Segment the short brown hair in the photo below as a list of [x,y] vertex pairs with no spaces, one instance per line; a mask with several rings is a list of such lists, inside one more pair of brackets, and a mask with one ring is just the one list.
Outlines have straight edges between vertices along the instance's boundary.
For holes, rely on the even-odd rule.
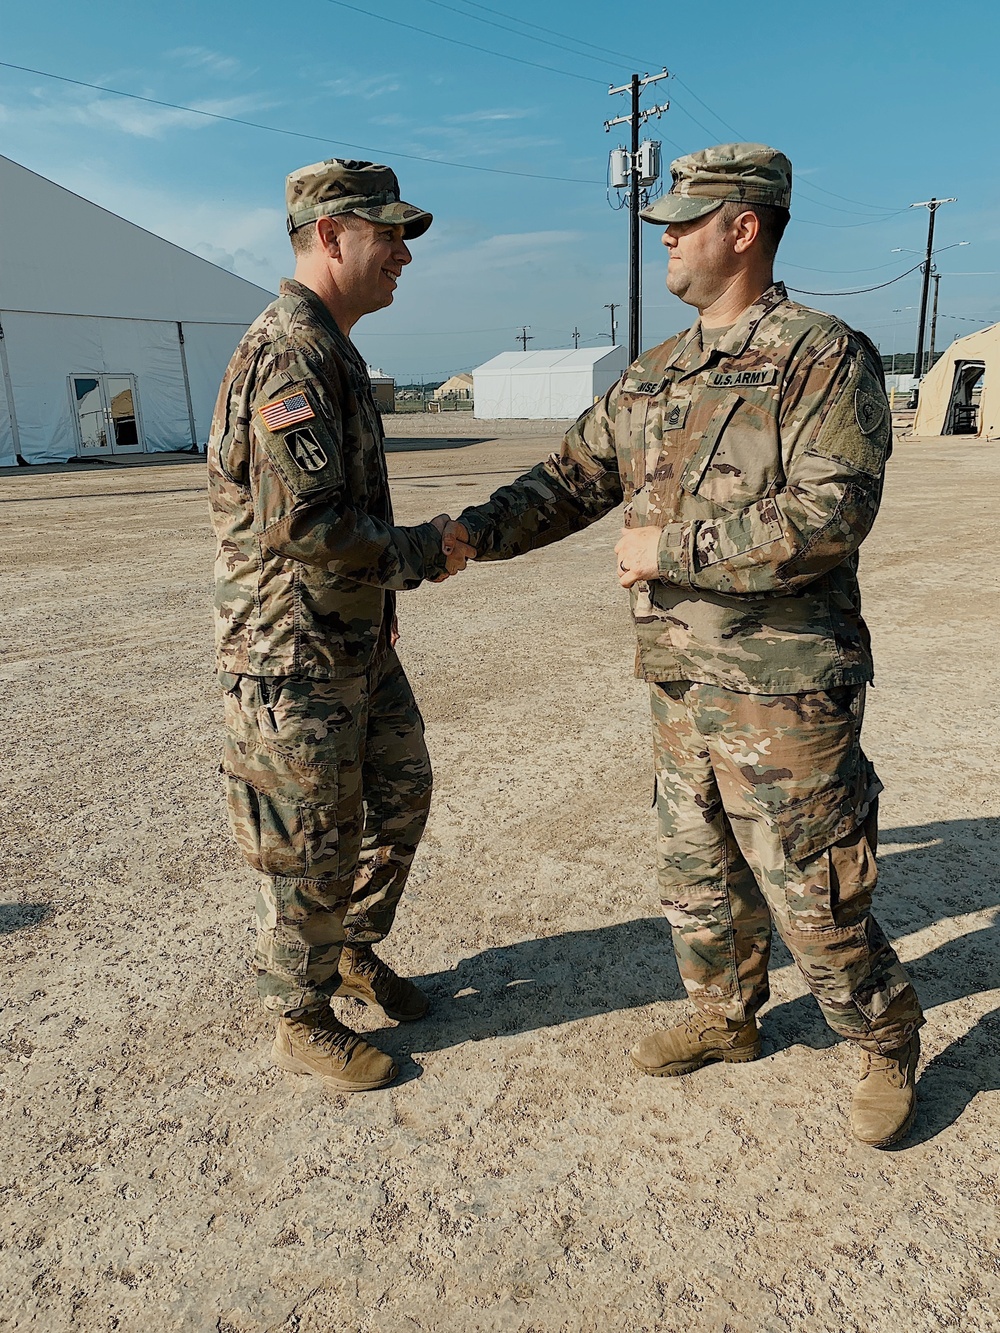
[[[291,244],[294,254],[298,257],[306,254],[314,248],[316,234],[315,221],[311,221],[294,229],[289,235]],[[361,226],[368,225],[366,220],[352,213],[337,214],[337,219],[346,229],[356,229]]]
[[775,255],[785,230],[790,220],[789,208],[730,200],[723,203],[718,211],[719,225],[722,230],[727,230],[741,213],[750,212],[756,216],[760,225],[760,235],[762,243],[771,257]]

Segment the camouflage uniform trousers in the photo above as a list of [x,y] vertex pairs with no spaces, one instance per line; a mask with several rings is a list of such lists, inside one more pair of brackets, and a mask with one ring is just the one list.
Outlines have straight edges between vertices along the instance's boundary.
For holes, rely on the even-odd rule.
[[338,963],[343,943],[376,943],[388,934],[429,812],[432,778],[422,720],[405,673],[394,651],[368,674],[343,680],[225,676],[226,733],[223,765],[231,827],[244,858],[265,876],[258,898],[256,963],[259,995],[265,1008],[279,1013],[328,1001],[339,984]]
[[773,920],[832,1030],[873,1052],[899,1048],[924,1020],[914,989],[870,910],[876,881],[877,799],[881,786],[860,746],[865,686],[850,686],[791,695],[756,695],[683,681],[651,685],[658,820],[658,877],[665,913],[671,926],[680,975],[695,1007],[722,1018],[745,1022],[769,998],[768,965]]

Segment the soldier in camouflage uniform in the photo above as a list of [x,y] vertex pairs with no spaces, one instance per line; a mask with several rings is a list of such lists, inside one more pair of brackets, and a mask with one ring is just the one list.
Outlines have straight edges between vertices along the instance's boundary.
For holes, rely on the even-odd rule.
[[559,453],[459,517],[444,537],[471,541],[479,559],[504,559],[555,541],[597,520],[624,500],[625,526],[617,549],[620,583],[629,589],[638,638],[637,673],[651,685],[659,826],[658,878],[681,975],[696,1012],[678,1027],[645,1038],[631,1058],[646,1074],[684,1074],[711,1060],[752,1061],[761,1051],[755,1015],[767,999],[771,923],[777,926],[832,1029],[862,1048],[862,1074],[851,1111],[854,1133],[879,1147],[902,1137],[912,1120],[921,1010],[912,986],[870,910],[875,878],[878,779],[859,745],[866,683],[872,679],[872,660],[857,582],[858,549],[876,517],[892,435],[880,360],[870,341],[835,318],[793,303],[772,274],[774,252],[789,215],[792,169],[786,157],[762,145],[729,143],[675,160],[672,190],[642,215],[667,226],[668,287],[701,312],[692,328],[644,354],[568,433]]
[[232,357],[219,394],[209,446],[209,493],[218,546],[216,577],[217,666],[225,697],[226,732],[223,765],[231,825],[243,857],[264,876],[258,900],[256,966],[263,1005],[278,1016],[274,1058],[283,1068],[320,1077],[328,1086],[346,1091],[382,1087],[397,1075],[393,1061],[333,1018],[331,997],[352,995],[398,1020],[416,1020],[427,1010],[426,996],[382,963],[370,946],[388,934],[429,809],[431,774],[419,711],[395,650],[395,592],[456,572],[466,561],[441,555],[442,519],[407,529],[393,525],[381,426],[364,361],[348,337],[357,318],[391,303],[398,276],[411,257],[405,241],[426,231],[432,215],[400,201],[396,176],[385,166],[333,159],[296,171],[287,180],[288,227],[297,259],[294,281],[282,281],[279,297],[252,325]]

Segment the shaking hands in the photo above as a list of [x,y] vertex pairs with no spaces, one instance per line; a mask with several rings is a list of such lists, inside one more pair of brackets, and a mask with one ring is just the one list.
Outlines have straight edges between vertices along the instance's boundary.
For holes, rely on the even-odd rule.
[[469,534],[463,524],[450,518],[446,513],[431,519],[432,524],[442,536],[442,553],[446,559],[446,572],[435,578],[433,582],[440,582],[466,569],[468,561],[476,559],[476,550],[469,542]]

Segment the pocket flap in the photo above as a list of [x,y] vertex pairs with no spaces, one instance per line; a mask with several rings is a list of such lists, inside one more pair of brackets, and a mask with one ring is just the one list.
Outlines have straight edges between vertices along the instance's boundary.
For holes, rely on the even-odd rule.
[[682,486],[690,493],[695,493],[700,485],[721,436],[741,400],[741,395],[733,391],[724,396],[712,416],[702,438],[702,443],[688,465],[681,479]]
[[839,782],[797,801],[789,803],[776,811],[775,816],[786,857],[798,863],[805,862],[852,833],[862,821],[863,815],[855,792],[844,783]]

